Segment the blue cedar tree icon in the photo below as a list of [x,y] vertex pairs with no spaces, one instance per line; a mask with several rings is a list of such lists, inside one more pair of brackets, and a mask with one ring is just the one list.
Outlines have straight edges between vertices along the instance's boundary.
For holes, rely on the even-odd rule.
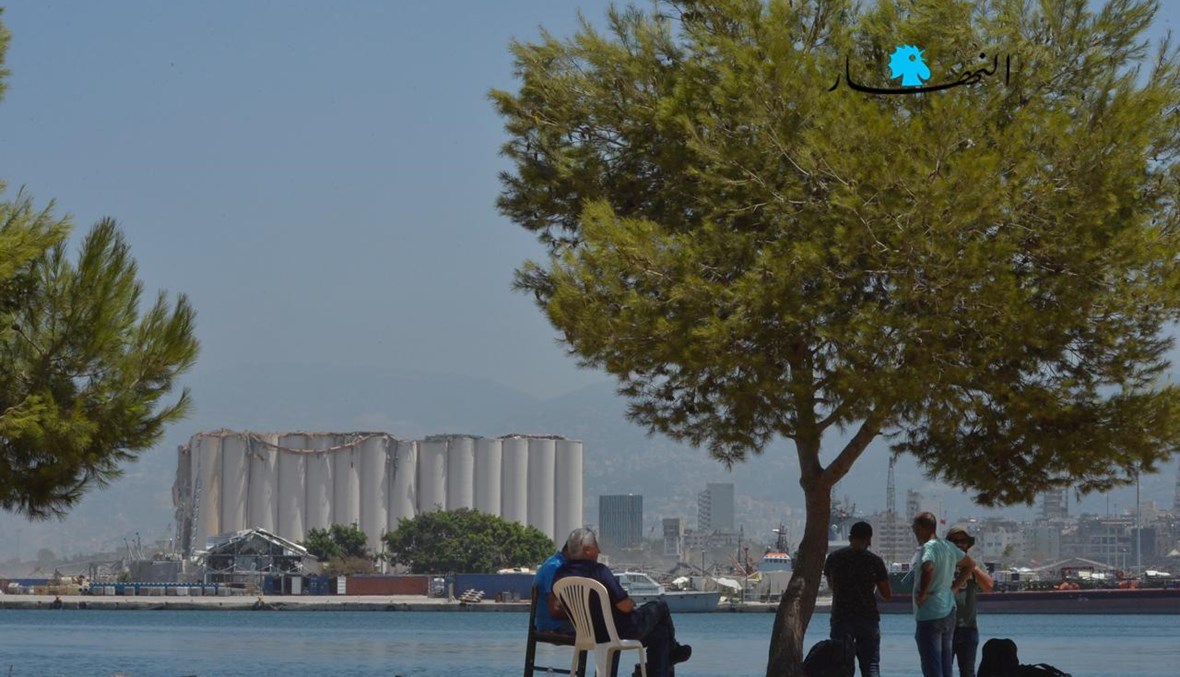
[[891,55],[889,65],[891,72],[891,79],[902,77],[901,86],[918,86],[931,77],[931,72],[922,59],[923,52],[916,46],[906,45],[898,45]]

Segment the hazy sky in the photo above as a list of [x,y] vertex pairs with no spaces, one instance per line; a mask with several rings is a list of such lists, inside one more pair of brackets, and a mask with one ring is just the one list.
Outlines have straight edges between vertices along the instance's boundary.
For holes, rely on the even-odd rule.
[[[562,37],[573,33],[579,11],[601,23],[607,0],[494,0],[129,2],[0,0],[12,38],[7,57],[9,91],[0,105],[0,179],[8,183],[7,199],[23,185],[40,204],[56,199],[59,212],[72,214],[81,233],[103,216],[116,217],[131,244],[149,296],[159,289],[187,293],[197,309],[202,355],[194,372],[214,372],[260,362],[327,363],[445,372],[492,379],[542,397],[559,394],[606,377],[577,369],[530,298],[510,290],[513,268],[543,252],[530,235],[495,212],[503,126],[487,97],[489,88],[515,89],[508,42],[537,37],[539,25]],[[1153,37],[1180,20],[1180,2],[1165,2]]]
[[513,87],[509,40],[534,37],[540,24],[561,35],[573,32],[579,6],[594,18],[602,16],[606,2],[497,0],[484,2],[25,2],[7,3],[3,18],[13,35],[8,56],[9,90],[0,108],[0,173],[10,196],[22,185],[41,202],[54,198],[82,229],[105,215],[118,218],[137,258],[147,288],[186,292],[197,307],[203,352],[196,370],[216,370],[259,361],[346,363],[449,372],[490,378],[543,396],[558,393],[604,377],[578,370],[528,296],[510,291],[513,267],[542,251],[531,236],[495,212],[503,128],[486,95],[490,87]]

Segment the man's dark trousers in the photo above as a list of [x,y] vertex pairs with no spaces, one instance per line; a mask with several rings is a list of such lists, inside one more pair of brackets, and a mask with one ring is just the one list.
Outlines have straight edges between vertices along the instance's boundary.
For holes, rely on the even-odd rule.
[[830,636],[832,639],[849,638],[853,640],[861,677],[879,677],[880,641],[879,621],[872,619],[832,619]]
[[672,653],[675,643],[675,629],[667,603],[663,600],[652,600],[637,607],[630,613],[630,626],[625,633],[621,632],[622,637],[628,639],[638,639],[644,644],[647,660],[647,669],[648,677],[666,677],[670,674]]

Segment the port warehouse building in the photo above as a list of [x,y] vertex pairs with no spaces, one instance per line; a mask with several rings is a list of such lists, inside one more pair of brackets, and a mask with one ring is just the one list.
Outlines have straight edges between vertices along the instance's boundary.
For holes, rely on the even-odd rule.
[[318,432],[262,433],[219,430],[198,433],[178,449],[178,466],[173,491],[178,542],[186,556],[206,549],[211,537],[258,527],[292,542],[302,542],[310,529],[356,524],[366,534],[369,547],[379,551],[382,535],[396,528],[399,520],[435,510],[472,509],[537,528],[557,542],[583,523],[583,443],[550,435],[510,435],[492,438],[457,435],[430,436],[420,440],[398,439],[385,432]]

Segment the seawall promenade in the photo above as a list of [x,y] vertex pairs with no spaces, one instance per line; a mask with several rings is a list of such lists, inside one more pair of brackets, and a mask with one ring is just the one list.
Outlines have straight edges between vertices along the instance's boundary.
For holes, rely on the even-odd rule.
[[[54,610],[60,608],[71,609],[144,610],[199,610],[222,611],[278,610],[303,611],[408,611],[517,612],[528,613],[528,601],[507,602],[483,601],[473,603],[414,595],[383,595],[249,596],[245,595],[188,597],[182,596],[119,596],[61,595],[59,605],[55,595],[0,595],[0,609]],[[761,603],[748,603],[744,605],[720,606],[717,612],[769,613],[775,611],[776,605]],[[827,611],[826,600],[821,599],[816,612]]]

